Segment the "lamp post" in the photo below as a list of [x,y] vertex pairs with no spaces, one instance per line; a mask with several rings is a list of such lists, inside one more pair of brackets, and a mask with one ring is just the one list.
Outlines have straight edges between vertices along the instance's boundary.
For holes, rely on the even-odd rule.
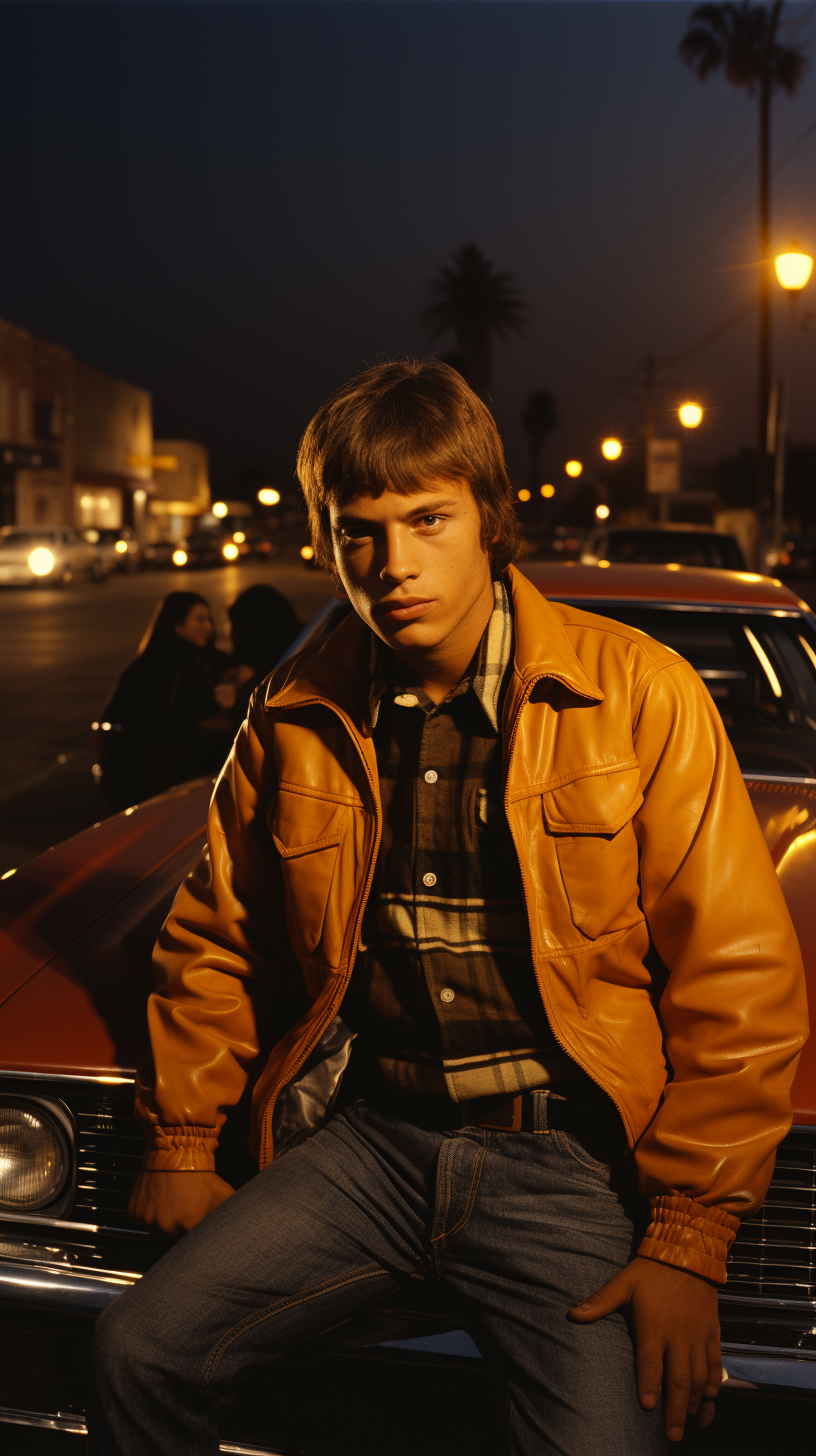
[[773,447],[775,452],[773,542],[775,548],[781,545],[783,529],[786,451],[790,409],[791,378],[796,299],[809,280],[813,265],[813,258],[793,243],[788,251],[779,255],[775,260],[776,276],[788,299],[788,309],[784,371],[776,390],[776,415],[773,432]]

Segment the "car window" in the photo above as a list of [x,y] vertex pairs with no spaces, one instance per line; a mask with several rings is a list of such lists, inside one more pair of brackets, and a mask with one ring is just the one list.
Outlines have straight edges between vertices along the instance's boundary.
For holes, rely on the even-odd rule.
[[611,562],[629,564],[659,564],[676,563],[692,567],[705,567],[725,569],[739,569],[743,564],[738,546],[729,537],[703,532],[640,531],[611,533],[605,542],[604,557]]
[[695,668],[718,707],[744,772],[798,773],[816,777],[816,635],[808,619],[739,612],[682,610],[606,602],[590,609],[639,629],[677,652]]
[[57,534],[54,530],[35,530],[29,531],[12,529],[11,531],[0,534],[0,549],[31,547],[41,545],[50,546],[54,544]]

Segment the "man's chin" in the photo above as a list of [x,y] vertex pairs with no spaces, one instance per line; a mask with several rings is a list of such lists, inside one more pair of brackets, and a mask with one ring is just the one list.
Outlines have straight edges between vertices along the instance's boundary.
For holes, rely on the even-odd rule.
[[410,649],[431,651],[444,640],[446,634],[440,629],[439,624],[434,624],[424,619],[413,622],[395,623],[375,619],[374,627],[378,635],[392,648],[406,650]]

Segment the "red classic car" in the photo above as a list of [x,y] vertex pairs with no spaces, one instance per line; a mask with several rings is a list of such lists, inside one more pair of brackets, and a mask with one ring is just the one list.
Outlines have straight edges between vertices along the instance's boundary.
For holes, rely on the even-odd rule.
[[[163,1243],[130,1222],[125,1211],[143,1144],[132,1106],[134,1071],[145,1050],[145,1001],[151,986],[150,949],[175,892],[202,846],[210,781],[185,785],[96,825],[3,878],[0,896],[0,1421],[81,1434],[87,1335],[95,1315],[162,1253]],[[690,659],[717,702],[736,751],[800,938],[809,979],[816,975],[813,934],[816,921],[816,623],[807,605],[779,582],[745,573],[652,566],[634,568],[532,563],[525,572],[544,594],[625,621],[666,642]],[[340,1328],[247,1387],[226,1423],[222,1450],[265,1452],[341,1449],[335,1440],[321,1445],[320,1420],[351,1423],[358,1451],[379,1406],[405,1397],[405,1366],[411,1366],[411,1406],[422,1389],[443,1390],[452,1376],[471,1385],[466,1431],[459,1401],[456,1427],[446,1434],[442,1401],[434,1404],[434,1430],[452,1448],[482,1450],[480,1354],[470,1334],[443,1305],[410,1295]],[[721,1304],[726,1390],[816,1394],[816,1056],[811,1043],[802,1058],[794,1087],[794,1126],[782,1143],[767,1200],[736,1238]],[[221,1155],[223,1175],[238,1182],[253,1173],[243,1139],[244,1107],[228,1120]],[[332,602],[306,632],[325,632],[347,605]],[[318,1365],[325,1401],[312,1398]],[[402,1450],[391,1421],[390,1450]]]

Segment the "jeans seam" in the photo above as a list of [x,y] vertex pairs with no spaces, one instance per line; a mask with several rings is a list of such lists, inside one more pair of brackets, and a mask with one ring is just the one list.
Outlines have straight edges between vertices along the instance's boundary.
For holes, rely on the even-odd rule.
[[202,1376],[204,1387],[208,1386],[215,1374],[220,1360],[228,1347],[243,1334],[264,1321],[322,1295],[363,1280],[386,1276],[388,1271],[377,1266],[368,1267],[339,1279],[329,1281],[299,1295],[278,1303],[246,1318],[223,1335],[212,1351],[204,1368]]
[[432,1239],[432,1243],[436,1243],[439,1239],[452,1237],[464,1227],[472,1214],[483,1165],[487,1149],[484,1145],[479,1151],[473,1174],[466,1207],[461,1219],[449,1230],[445,1229],[441,1234]]

